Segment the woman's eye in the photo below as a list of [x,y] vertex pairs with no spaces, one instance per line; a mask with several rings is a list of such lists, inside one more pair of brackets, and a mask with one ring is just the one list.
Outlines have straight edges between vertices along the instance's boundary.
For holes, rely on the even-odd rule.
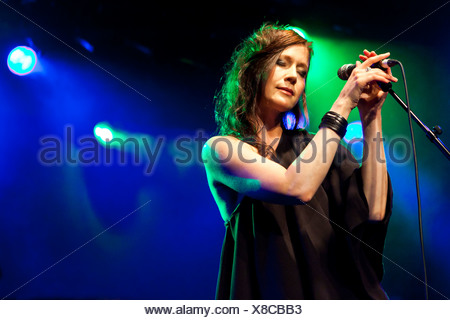
[[305,78],[307,74],[306,71],[298,71],[298,74],[303,78]]
[[278,59],[276,63],[278,64],[276,65],[285,66],[286,64],[283,60],[279,59]]

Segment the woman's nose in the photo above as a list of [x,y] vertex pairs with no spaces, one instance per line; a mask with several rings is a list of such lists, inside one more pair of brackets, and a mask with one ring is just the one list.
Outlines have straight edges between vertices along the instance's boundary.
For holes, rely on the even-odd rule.
[[286,80],[287,80],[293,84],[295,84],[297,80],[297,70],[294,68],[290,68],[287,70],[286,77],[285,75]]

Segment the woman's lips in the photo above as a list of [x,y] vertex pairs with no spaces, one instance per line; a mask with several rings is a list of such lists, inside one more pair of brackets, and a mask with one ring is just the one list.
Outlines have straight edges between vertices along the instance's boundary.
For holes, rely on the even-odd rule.
[[278,88],[278,89],[287,94],[291,96],[295,95],[294,94],[293,90],[290,89],[285,87],[282,87]]

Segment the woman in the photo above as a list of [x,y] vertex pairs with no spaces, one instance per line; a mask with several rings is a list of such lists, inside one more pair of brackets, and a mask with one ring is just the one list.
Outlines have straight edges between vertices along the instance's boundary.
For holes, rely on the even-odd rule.
[[[371,69],[371,65],[388,57],[389,53],[379,55],[365,51],[337,99],[322,119],[319,131],[313,136],[303,129],[286,130],[282,118],[290,111],[296,114],[298,123],[301,114],[298,102],[302,96],[303,116],[307,118],[305,86],[312,53],[311,44],[288,27],[265,24],[237,48],[228,67],[224,84],[216,102],[216,118],[220,135],[209,139],[203,149],[202,155],[210,188],[226,226],[216,297],[220,299],[383,299],[388,298],[379,284],[383,273],[381,256],[391,205],[391,194],[381,141],[381,107],[387,95],[375,83],[397,81],[389,70]],[[363,161],[361,168],[348,150],[338,143],[345,133],[348,115],[357,105],[361,117],[365,146]]]

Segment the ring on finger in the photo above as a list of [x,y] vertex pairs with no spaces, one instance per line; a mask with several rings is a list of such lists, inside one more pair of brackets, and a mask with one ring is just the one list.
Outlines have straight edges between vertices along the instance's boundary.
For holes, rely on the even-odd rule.
[[368,66],[365,70],[366,72],[370,72],[368,71],[373,70],[369,67]]

